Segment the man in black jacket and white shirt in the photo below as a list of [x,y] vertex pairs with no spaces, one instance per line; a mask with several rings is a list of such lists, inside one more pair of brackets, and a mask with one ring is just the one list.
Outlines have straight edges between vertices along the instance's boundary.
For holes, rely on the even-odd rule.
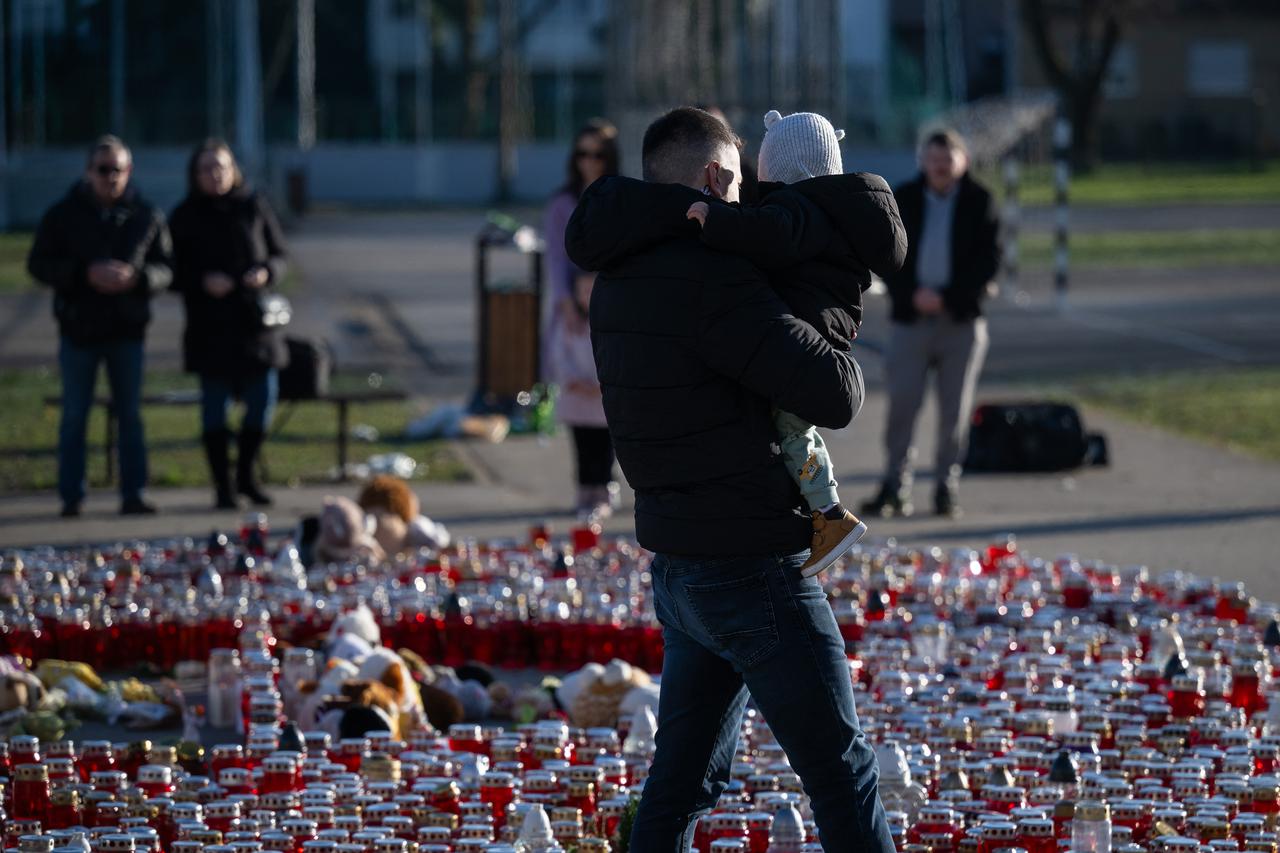
[[[651,566],[655,610],[664,627],[665,652],[656,752],[632,835],[631,850],[686,851],[699,815],[711,810],[728,783],[743,712],[750,694],[806,786],[825,851],[893,851],[879,795],[875,756],[858,726],[843,639],[818,580],[800,576],[812,530],[799,493],[776,447],[772,411],[781,408],[828,429],[845,426],[862,406],[861,370],[848,354],[835,351],[812,327],[791,315],[761,272],[743,259],[715,252],[700,242],[696,223],[672,238],[670,223],[679,221],[693,201],[736,202],[740,177],[739,142],[727,125],[699,109],[679,108],[657,119],[646,132],[643,148],[645,182],[605,178],[587,190],[566,231],[566,249],[576,265],[599,272],[590,308],[590,326],[606,416],[621,467],[635,490],[638,542],[656,555]],[[812,206],[805,215],[822,220],[824,213]]]
[[921,151],[922,175],[894,190],[908,238],[908,253],[900,271],[886,278],[892,304],[892,325],[885,360],[889,405],[885,434],[887,470],[878,495],[862,507],[864,514],[909,515],[913,510],[911,498],[914,426],[922,403],[930,369],[936,374],[939,419],[935,463],[934,509],[939,516],[958,516],[958,489],[975,389],[988,347],[988,332],[980,303],[1000,264],[999,215],[991,194],[967,174],[968,156],[962,139],[952,131],[939,131],[928,136]]

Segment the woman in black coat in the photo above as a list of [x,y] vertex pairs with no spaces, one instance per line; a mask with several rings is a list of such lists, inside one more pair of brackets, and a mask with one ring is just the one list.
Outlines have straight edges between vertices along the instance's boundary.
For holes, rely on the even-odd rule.
[[[175,265],[173,288],[183,294],[187,321],[184,337],[185,369],[201,377],[203,440],[215,488],[217,508],[236,508],[236,491],[258,506],[270,505],[270,499],[256,483],[254,469],[277,397],[278,370],[287,358],[280,330],[265,324],[261,301],[270,288],[279,283],[285,272],[285,251],[280,225],[263,196],[246,187],[229,146],[221,140],[208,140],[194,151],[188,164],[189,192],[170,217]],[[243,400],[246,411],[239,431],[235,493],[230,480],[227,410],[234,399]]]

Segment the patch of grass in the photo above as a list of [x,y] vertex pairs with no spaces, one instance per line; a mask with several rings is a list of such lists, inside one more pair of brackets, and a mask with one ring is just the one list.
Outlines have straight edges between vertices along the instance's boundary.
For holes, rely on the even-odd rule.
[[[1073,175],[1070,187],[1072,204],[1105,205],[1152,205],[1185,203],[1224,204],[1280,202],[1280,161],[1267,161],[1255,169],[1247,163],[1172,163],[1150,164],[1122,163],[1100,165],[1089,173]],[[1020,199],[1026,205],[1047,205],[1054,202],[1053,166],[1047,164],[1023,169]],[[997,172],[983,175],[990,187],[1003,187],[1003,181]]]
[[[1140,231],[1074,232],[1071,237],[1070,254],[1072,266],[1120,268],[1183,268],[1233,266],[1280,266],[1280,229],[1259,228],[1255,229],[1215,229]],[[1021,235],[1020,248],[1024,264],[1029,267],[1048,267],[1053,261],[1053,234],[1032,232]]]
[[[54,370],[0,370],[0,411],[7,413],[0,421],[0,491],[48,490],[56,487],[56,453],[59,407],[43,405],[43,397],[60,393],[60,380]],[[335,436],[338,424],[335,407],[326,403],[302,402],[285,421],[290,404],[278,406],[275,422],[284,426],[270,438],[264,452],[272,483],[291,483],[326,480],[336,464]],[[368,424],[380,432],[377,442],[350,441],[349,460],[358,463],[377,453],[403,452],[420,462],[416,478],[440,482],[470,481],[471,472],[448,441],[412,441],[401,438],[402,430],[415,411],[405,402],[381,402],[351,406],[350,425]],[[199,406],[150,406],[143,409],[152,487],[209,485],[208,472],[199,438]],[[105,414],[96,406],[88,424],[88,473],[91,486],[105,486],[104,451]],[[180,373],[157,371],[147,375],[144,391],[150,393],[196,388],[195,378]],[[350,390],[356,379],[334,382],[337,389]],[[98,393],[107,393],[106,376],[99,376]]]
[[1080,384],[1075,391],[1085,402],[1108,409],[1128,418],[1272,460],[1280,460],[1280,390],[1280,367],[1202,371],[1191,371],[1100,380]]
[[35,287],[35,283],[26,271],[26,259],[33,237],[30,232],[14,232],[10,233],[0,233],[0,293],[14,293]]

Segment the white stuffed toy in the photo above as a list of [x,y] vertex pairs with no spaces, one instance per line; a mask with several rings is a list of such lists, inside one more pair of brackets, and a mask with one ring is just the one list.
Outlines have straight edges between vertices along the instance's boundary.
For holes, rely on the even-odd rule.
[[388,648],[377,646],[358,663],[357,679],[380,682],[389,688],[396,698],[401,717],[399,730],[406,733],[427,722],[419,690],[408,667],[398,653]]
[[362,604],[353,610],[344,613],[336,619],[330,629],[326,643],[326,653],[329,658],[337,658],[354,662],[362,660],[376,648],[381,646],[381,638],[380,629],[371,611],[367,605]]

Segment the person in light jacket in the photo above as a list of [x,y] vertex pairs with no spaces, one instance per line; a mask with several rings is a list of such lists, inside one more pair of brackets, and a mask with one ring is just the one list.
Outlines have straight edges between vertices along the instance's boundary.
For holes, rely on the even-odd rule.
[[551,346],[560,329],[566,326],[576,333],[585,330],[586,321],[575,306],[574,291],[577,268],[568,258],[565,247],[566,226],[586,188],[602,177],[619,174],[620,153],[617,141],[618,130],[604,119],[592,119],[577,132],[566,167],[566,181],[549,201],[544,214],[543,230],[545,241],[544,258],[545,262],[540,324],[542,348],[542,378],[550,379]]
[[578,271],[574,277],[573,310],[580,313],[580,322],[558,326],[549,351],[549,376],[558,385],[557,414],[561,421],[570,428],[575,452],[577,491],[576,509],[582,518],[602,518],[610,516],[617,505],[619,486],[614,479],[614,451],[603,408],[601,387],[597,375],[587,317],[595,275]]

